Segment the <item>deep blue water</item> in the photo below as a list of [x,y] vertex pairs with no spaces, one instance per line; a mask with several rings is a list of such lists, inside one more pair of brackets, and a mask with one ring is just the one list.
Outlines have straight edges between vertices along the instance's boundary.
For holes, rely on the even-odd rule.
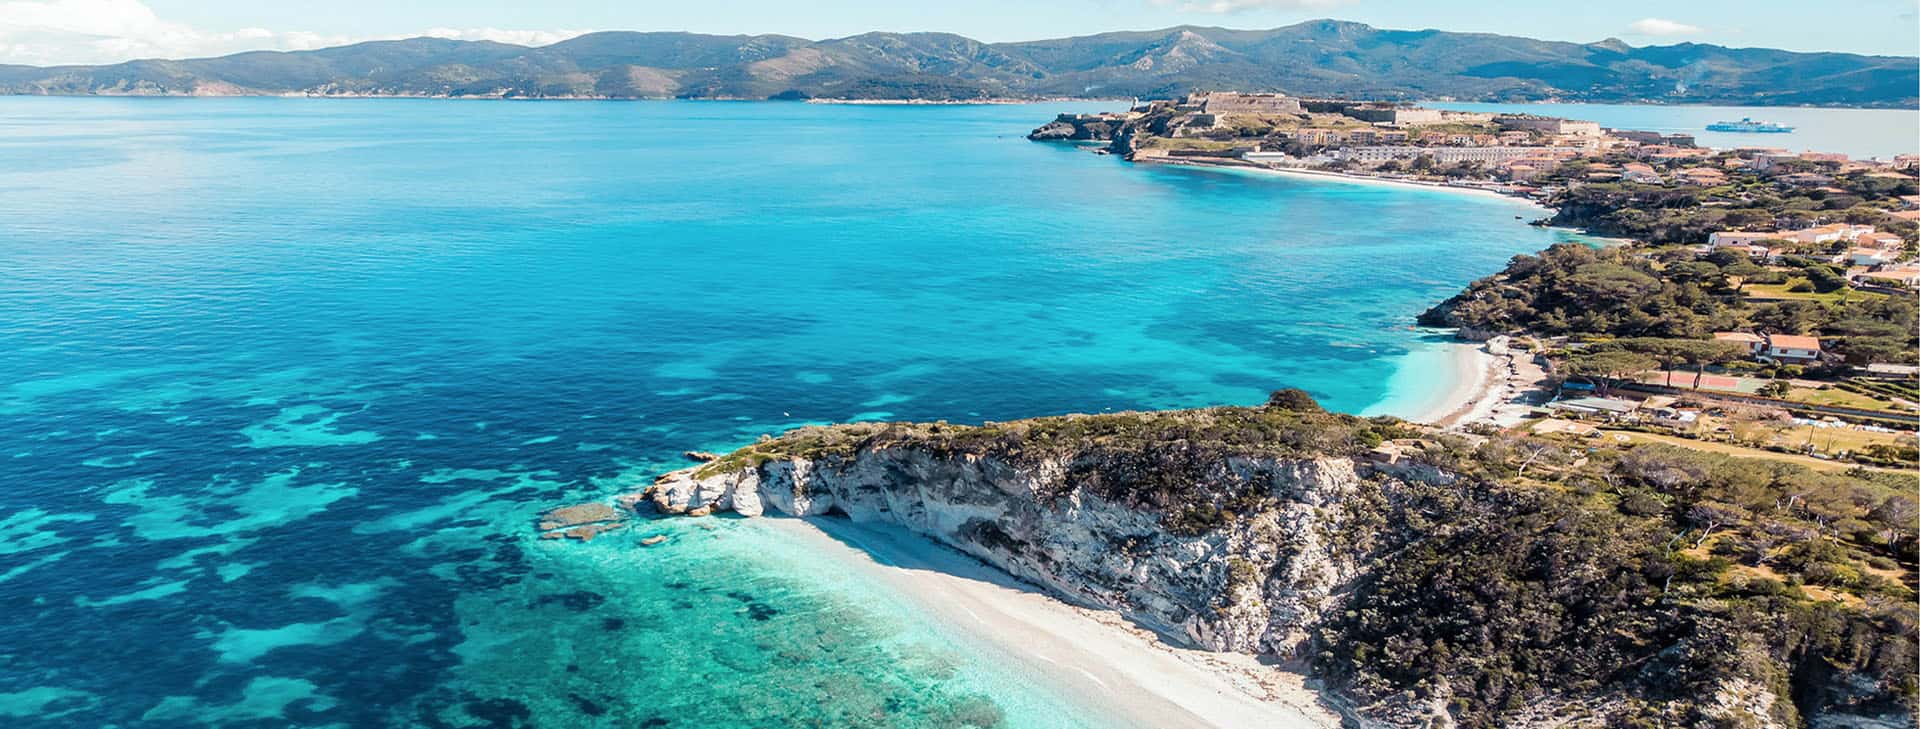
[[0,622],[0,722],[8,726],[847,726],[1087,726],[1050,705],[1044,683],[1006,674],[868,587],[821,573],[774,535],[725,519],[652,524],[670,543],[640,550],[635,532],[581,545],[534,541],[529,520],[543,507],[641,486],[689,449],[725,449],[801,423],[881,418],[974,421],[1067,412],[1257,402],[1272,388],[1297,385],[1348,411],[1416,402],[1444,383],[1429,337],[1408,328],[1418,311],[1509,259],[1568,236],[1524,225],[1538,210],[1496,197],[1145,166],[1021,137],[1069,105],[899,108],[787,104],[0,98]]

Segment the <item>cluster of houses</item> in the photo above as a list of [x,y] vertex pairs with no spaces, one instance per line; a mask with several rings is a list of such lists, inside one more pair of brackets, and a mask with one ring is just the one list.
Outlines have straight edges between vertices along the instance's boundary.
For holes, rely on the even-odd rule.
[[[1609,145],[1607,133],[1598,123],[1541,116],[1452,111],[1401,104],[1333,99],[1296,98],[1280,94],[1209,92],[1191,94],[1179,100],[1136,104],[1133,113],[1180,112],[1180,118],[1166,132],[1169,137],[1204,137],[1232,123],[1232,117],[1296,117],[1299,125],[1282,124],[1270,136],[1316,147],[1333,148],[1323,161],[1342,159],[1365,166],[1412,160],[1424,155],[1443,165],[1462,163],[1516,164],[1519,160],[1536,157],[1534,169]],[[1653,139],[1673,143],[1684,138],[1655,135]],[[1283,155],[1254,152],[1253,156],[1279,157]]]
[[[1611,421],[1633,421],[1674,426],[1683,426],[1694,422],[1700,413],[1697,409],[1677,407],[1675,397],[1635,395],[1629,397],[1596,395],[1594,384],[1570,381],[1562,384],[1558,397],[1546,404],[1546,408],[1565,417]],[[1808,365],[1820,362],[1825,355],[1818,337],[1772,333],[1735,332],[1715,332],[1715,341],[1736,343],[1744,346],[1752,360],[1766,363]],[[1542,423],[1549,431],[1535,427],[1535,433],[1559,431],[1577,434],[1592,434],[1593,426],[1559,420],[1549,420]],[[1716,375],[1704,378],[1707,388],[1734,389],[1732,379]]]
[[[1178,113],[1163,134],[1170,137],[1208,137],[1252,118],[1278,123],[1269,136],[1330,150],[1312,159],[1290,162],[1322,163],[1341,160],[1367,168],[1429,156],[1438,164],[1480,163],[1513,182],[1528,182],[1574,157],[1620,152],[1644,161],[1618,167],[1599,166],[1589,169],[1589,181],[1623,180],[1651,184],[1668,183],[1710,185],[1726,182],[1728,170],[1708,162],[1715,151],[1698,146],[1693,135],[1604,128],[1598,122],[1527,114],[1501,114],[1435,109],[1396,103],[1295,97],[1274,93],[1196,92],[1180,99],[1136,103],[1128,114]],[[1867,169],[1888,173],[1920,168],[1920,155],[1901,155],[1891,162],[1849,159],[1844,155],[1749,147],[1724,164],[1773,175],[1793,184],[1830,184],[1832,179],[1798,163],[1819,163],[1842,172]],[[1700,158],[1702,164],[1663,176],[1653,167]],[[1278,163],[1284,155],[1252,150],[1254,161]]]
[[[1773,148],[1741,148],[1729,156],[1697,145],[1693,135],[1604,128],[1598,122],[1525,114],[1500,114],[1433,109],[1397,103],[1305,98],[1272,93],[1196,92],[1180,99],[1136,103],[1129,113],[1060,118],[1075,127],[1103,125],[1109,129],[1147,114],[1165,114],[1152,132],[1158,136],[1228,141],[1250,139],[1246,146],[1173,146],[1136,152],[1150,157],[1234,157],[1261,166],[1308,167],[1328,165],[1383,172],[1431,164],[1437,168],[1475,165],[1492,179],[1452,183],[1544,197],[1553,191],[1538,185],[1577,159],[1584,182],[1620,182],[1712,188],[1730,183],[1736,174],[1759,174],[1778,184],[1824,187],[1837,195],[1833,175],[1854,172],[1907,179],[1920,167],[1920,155],[1899,155],[1891,161],[1851,159],[1842,154],[1789,151]],[[1897,266],[1903,252],[1899,237],[1860,226],[1824,226],[1803,231],[1756,232],[1726,231],[1715,235],[1711,247],[1740,246],[1757,259],[1776,260],[1794,245],[1809,246],[1845,239],[1851,246],[1831,259],[1862,270],[1854,272],[1873,285],[1910,288],[1920,282],[1920,267]],[[1892,213],[1895,217],[1920,222],[1920,200],[1908,200],[1911,209]]]
[[[1920,280],[1920,266],[1900,263],[1906,250],[1905,242],[1899,235],[1881,231],[1870,225],[1835,223],[1802,229],[1785,231],[1721,231],[1710,234],[1707,245],[1708,250],[1731,249],[1741,251],[1757,261],[1776,263],[1785,255],[1797,255],[1851,268],[1849,277],[1864,283],[1912,289]],[[1844,243],[1846,248],[1839,253],[1824,252]],[[1826,247],[1813,253],[1807,249]]]

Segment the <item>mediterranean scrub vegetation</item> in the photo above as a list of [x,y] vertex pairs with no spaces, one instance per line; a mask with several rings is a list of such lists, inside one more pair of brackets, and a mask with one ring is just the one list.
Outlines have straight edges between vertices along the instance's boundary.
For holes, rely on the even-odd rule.
[[1916,698],[1915,520],[1920,517],[1908,477],[1818,473],[1794,465],[1732,458],[1665,446],[1570,451],[1542,441],[1497,436],[1473,446],[1461,439],[1428,451],[1426,459],[1466,476],[1463,484],[1409,484],[1404,497],[1383,500],[1375,513],[1382,530],[1347,608],[1320,628],[1315,664],[1358,701],[1381,714],[1402,706],[1441,705],[1464,726],[1501,726],[1530,711],[1544,718],[1580,715],[1611,726],[1734,726],[1712,708],[1719,696],[1762,697],[1772,718],[1789,727],[1837,709],[1910,721]]
[[[1830,474],[1780,462],[1733,458],[1659,445],[1569,445],[1533,437],[1442,433],[1396,420],[1325,413],[1305,392],[1280,391],[1264,406],[1056,417],[979,425],[880,423],[808,428],[756,444],[708,467],[737,469],[777,458],[812,458],[831,464],[874,449],[915,449],[940,457],[989,457],[1015,467],[1064,462],[1060,498],[1080,489],[1160,515],[1167,533],[1201,537],[1281,504],[1264,480],[1231,470],[1236,460],[1353,458],[1381,463],[1328,515],[1326,536],[1357,568],[1334,592],[1335,607],[1314,625],[1304,657],[1363,713],[1396,725],[1442,710],[1463,726],[1500,727],[1529,719],[1583,717],[1607,727],[1735,726],[1727,705],[1758,705],[1782,726],[1799,726],[1835,712],[1910,721],[1917,697],[1916,523],[1920,516],[1909,476],[1862,470]],[[1283,575],[1237,574],[1238,582],[1285,580]]]
[[[1783,164],[1802,166],[1804,172],[1830,177],[1825,185],[1811,186],[1778,185],[1757,174],[1730,170],[1728,183],[1712,186],[1638,184],[1629,182],[1581,183],[1596,164],[1621,164],[1634,160],[1621,157],[1595,161],[1581,160],[1564,165],[1548,179],[1567,186],[1551,203],[1558,209],[1553,224],[1586,229],[1602,235],[1632,238],[1658,244],[1698,243],[1718,230],[1784,230],[1831,222],[1871,224],[1913,240],[1915,223],[1890,216],[1884,206],[1898,206],[1897,197],[1920,194],[1920,179],[1858,172],[1837,173],[1838,164],[1797,161]],[[1713,163],[1719,160],[1695,160],[1689,164]]]
[[[1721,251],[1697,260],[1690,251],[1678,250],[1651,253],[1635,247],[1594,248],[1577,244],[1558,244],[1537,255],[1516,256],[1502,273],[1474,282],[1464,291],[1422,315],[1422,324],[1582,338],[1625,338],[1699,340],[1699,345],[1672,344],[1658,357],[1727,362],[1732,350],[1716,350],[1707,341],[1715,331],[1759,330],[1787,334],[1819,336],[1827,348],[1851,364],[1920,361],[1913,337],[1920,301],[1913,296],[1862,295],[1830,301],[1812,300],[1752,301],[1743,296],[1743,287],[1765,278],[1784,278],[1789,274],[1757,266],[1735,251]],[[1838,276],[1827,265],[1789,259],[1784,265],[1819,287],[1844,288],[1844,281],[1821,283]]]

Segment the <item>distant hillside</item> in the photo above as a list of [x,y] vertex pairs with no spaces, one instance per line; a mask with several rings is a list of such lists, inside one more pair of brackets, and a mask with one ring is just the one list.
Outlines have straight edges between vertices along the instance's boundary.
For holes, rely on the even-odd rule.
[[1583,45],[1486,34],[1383,30],[1361,24],[1327,20],[1257,31],[1194,27],[991,45],[948,33],[874,33],[821,41],[774,35],[717,36],[682,33],[602,32],[543,47],[426,38],[368,43],[304,52],[252,52],[212,59],[136,61],[104,66],[0,67],[0,93],[71,95],[237,95],[264,94],[650,98],[655,97],[800,98],[1167,97],[1202,88],[1289,92],[1294,94],[1409,99],[1621,101],[1911,107],[1920,102],[1920,64],[1913,58],[1732,48],[1695,44],[1635,48],[1617,40]]

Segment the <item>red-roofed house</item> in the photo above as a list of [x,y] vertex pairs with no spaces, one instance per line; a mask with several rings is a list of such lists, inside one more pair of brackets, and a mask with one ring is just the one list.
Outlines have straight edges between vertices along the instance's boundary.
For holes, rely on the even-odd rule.
[[1860,235],[1855,240],[1856,246],[1888,250],[1897,250],[1904,247],[1904,240],[1898,235],[1891,233],[1877,231]]
[[1806,363],[1818,361],[1822,352],[1820,343],[1817,337],[1780,334],[1769,334],[1767,338],[1766,357],[1780,362],[1797,363]]

